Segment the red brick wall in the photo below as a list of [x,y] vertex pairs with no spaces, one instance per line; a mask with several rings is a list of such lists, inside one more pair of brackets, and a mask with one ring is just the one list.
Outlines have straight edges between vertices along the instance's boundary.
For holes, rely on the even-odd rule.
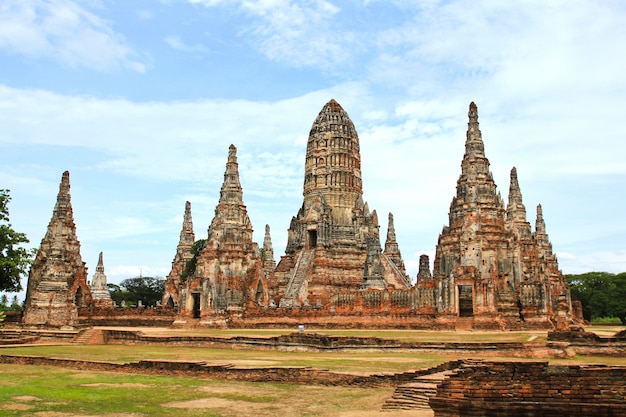
[[430,404],[434,411],[436,417],[473,417],[492,416],[525,417],[556,416],[626,416],[626,367],[597,365],[584,366],[574,365],[563,366],[551,365],[546,362],[480,362],[470,365],[464,365],[457,374],[453,375],[439,386],[436,396],[430,399]]

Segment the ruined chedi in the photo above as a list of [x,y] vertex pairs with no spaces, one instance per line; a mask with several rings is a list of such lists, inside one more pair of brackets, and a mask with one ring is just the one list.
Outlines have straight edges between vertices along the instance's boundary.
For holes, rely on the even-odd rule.
[[92,299],[91,292],[86,280],[87,276],[87,270],[80,253],[80,243],[77,238],[71,202],[69,171],[63,173],[55,207],[46,234],[43,239],[29,273],[23,319],[23,323],[29,325],[72,326],[78,323],[78,308],[91,304]]
[[183,277],[183,273],[188,274],[190,270],[186,270],[188,262],[192,260],[194,256],[192,250],[195,240],[191,210],[191,204],[188,200],[185,205],[185,209],[181,233],[175,256],[172,262],[172,267],[170,272],[166,278],[162,305],[171,308],[179,307],[179,293],[181,280]]
[[101,307],[115,307],[107,286],[107,278],[104,270],[103,253],[100,251],[96,270],[89,285],[92,297],[92,304]]
[[437,284],[438,296],[438,314],[472,318],[476,326],[486,327],[497,322],[503,328],[517,327],[521,324],[549,327],[555,319],[559,298],[565,298],[569,304],[569,288],[561,272],[546,233],[540,206],[537,213],[536,231],[532,232],[526,215],[515,167],[511,171],[508,204],[505,208],[490,171],[478,122],[477,106],[471,102],[469,109],[469,120],[465,146],[465,152],[461,165],[461,174],[457,182],[457,192],[450,205],[449,224],[444,227],[439,237],[434,264],[434,278]]
[[411,282],[404,272],[404,268],[397,245],[391,242],[387,246],[391,252],[388,257],[381,249],[377,211],[370,212],[368,205],[363,202],[359,139],[354,125],[345,111],[335,100],[331,100],[322,109],[312,125],[307,143],[304,180],[303,203],[296,216],[292,218],[288,233],[286,253],[281,259],[274,272],[275,279],[270,295],[273,301],[278,300],[279,307],[315,306],[320,307],[328,304],[334,293],[365,289],[407,289]]
[[[223,313],[240,313],[250,304],[267,305],[267,289],[266,275],[263,271],[263,261],[258,244],[252,241],[253,230],[243,199],[243,193],[239,178],[238,166],[235,145],[230,145],[224,179],[214,217],[208,229],[208,237],[191,262],[189,275],[180,279],[180,291],[178,295],[180,314],[185,317],[204,318]],[[166,287],[172,287],[179,274],[173,270],[168,277]],[[191,237],[190,232],[181,233],[181,241],[187,236]],[[189,227],[192,218],[189,216]]]

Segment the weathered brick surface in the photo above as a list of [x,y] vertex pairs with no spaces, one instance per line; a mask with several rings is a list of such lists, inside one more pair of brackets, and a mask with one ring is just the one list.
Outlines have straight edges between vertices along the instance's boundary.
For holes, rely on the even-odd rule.
[[591,365],[587,366],[571,365],[566,366],[550,365],[546,362],[481,362],[463,365],[457,373],[452,375],[439,386],[436,396],[430,399],[430,406],[435,412],[435,417],[476,417],[502,415],[514,417],[531,417],[560,415],[567,416],[626,416],[626,367],[618,366]]
[[55,207],[46,234],[42,240],[34,261],[29,273],[23,318],[23,322],[28,325],[73,326],[78,322],[78,307],[91,304],[92,300],[91,292],[87,282],[87,270],[80,253],[80,243],[77,238],[70,193],[70,182],[69,171],[63,173]]
[[394,350],[441,353],[457,353],[468,355],[475,353],[484,356],[501,356],[547,358],[558,357],[562,358],[571,356],[572,352],[567,349],[567,344],[553,343],[549,344],[508,342],[500,343],[466,343],[444,342],[407,342],[371,337],[358,337],[330,336],[312,333],[295,333],[273,337],[248,337],[172,336],[161,336],[145,335],[140,332],[125,330],[106,329],[103,333],[105,343],[116,344],[159,344],[189,346],[233,347],[244,347],[248,349],[312,350],[310,351],[338,350]]

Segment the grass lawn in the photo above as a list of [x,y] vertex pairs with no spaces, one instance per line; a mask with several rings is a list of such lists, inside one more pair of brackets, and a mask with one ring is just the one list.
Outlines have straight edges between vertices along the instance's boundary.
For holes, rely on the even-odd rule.
[[[0,416],[76,417],[95,416],[123,417],[156,416],[315,416],[369,417],[381,415],[380,408],[393,392],[393,388],[362,388],[307,386],[283,384],[238,382],[196,378],[157,376],[71,370],[53,367],[8,365],[0,364]],[[89,345],[60,344],[56,345],[11,346],[0,349],[0,354],[36,355],[91,360],[126,362],[149,359],[191,360],[217,364],[229,363],[238,366],[305,366],[336,371],[362,373],[399,372],[430,367],[451,360],[464,357],[478,358],[476,354],[435,354],[385,351],[331,352],[305,352],[195,347],[138,345]],[[349,336],[370,336],[411,341],[493,342],[530,341],[546,341],[546,332],[435,332],[392,330],[319,330],[318,333]],[[199,334],[229,337],[234,335],[267,336],[290,333],[294,329],[276,330],[203,330],[141,329],[148,334]],[[553,363],[599,363],[626,365],[626,358],[581,356],[565,360],[551,359]],[[624,328],[601,326],[586,329],[607,337]],[[381,414],[392,416],[433,416],[431,411],[408,411]]]
[[[373,412],[377,414],[385,400],[391,396],[394,388],[381,388],[373,389],[338,387],[302,386],[278,384],[217,381],[195,378],[136,375],[99,372],[76,371],[44,366],[30,366],[0,365],[0,416],[38,416],[42,417],[81,416],[135,417],[140,416],[255,416],[260,417],[279,416],[366,416]],[[402,413],[403,416],[433,414]]]

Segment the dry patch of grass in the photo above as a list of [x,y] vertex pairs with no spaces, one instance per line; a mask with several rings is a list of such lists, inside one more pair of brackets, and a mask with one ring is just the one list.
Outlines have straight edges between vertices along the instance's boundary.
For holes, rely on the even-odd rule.
[[[0,380],[5,382],[0,389],[0,415],[30,415],[44,417],[55,417],[59,416],[80,417],[104,416],[108,417],[181,416],[205,416],[228,417],[242,416],[269,417],[314,416],[318,417],[367,415],[372,412],[378,414],[383,404],[393,394],[393,388],[363,388],[312,386],[208,380],[199,378],[153,376],[67,370],[41,366],[0,365]],[[13,377],[19,373],[21,378]]]

